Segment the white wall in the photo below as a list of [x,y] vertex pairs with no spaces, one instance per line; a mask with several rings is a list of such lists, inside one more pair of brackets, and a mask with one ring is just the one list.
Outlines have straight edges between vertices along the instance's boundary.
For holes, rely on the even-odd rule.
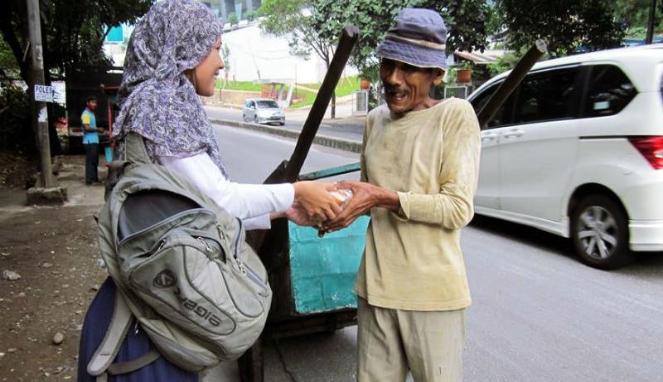
[[[314,53],[307,59],[290,55],[288,41],[286,37],[277,37],[262,32],[257,23],[246,25],[246,21],[243,21],[239,29],[224,32],[222,39],[224,45],[227,45],[230,50],[230,62],[229,79],[242,81],[273,80],[277,82],[320,83],[326,73],[326,67],[323,61]],[[106,43],[103,48],[107,56],[113,59],[115,66],[123,66],[126,49],[126,44]],[[347,67],[344,75],[348,76],[358,74],[354,68]],[[128,40],[132,29],[127,30],[125,36]],[[219,77],[224,78],[223,70]]]
[[[230,50],[230,62],[229,79],[234,79],[240,81],[273,80],[286,82],[291,81],[299,83],[312,83],[321,82],[327,70],[324,63],[314,52],[308,60],[290,55],[287,38],[274,36],[263,33],[257,23],[237,30],[225,32],[222,38],[223,42]],[[350,75],[356,74],[356,70],[348,67],[345,74]]]

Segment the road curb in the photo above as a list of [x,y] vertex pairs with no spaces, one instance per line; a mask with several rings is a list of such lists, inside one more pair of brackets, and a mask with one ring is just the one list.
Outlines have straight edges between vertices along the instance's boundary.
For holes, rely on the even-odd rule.
[[[293,139],[298,139],[300,133],[295,131],[269,126],[252,123],[217,119],[211,119],[210,122],[216,124],[250,130]],[[317,135],[314,139],[314,143],[323,146],[350,152],[359,153],[361,152],[361,142],[323,135]]]

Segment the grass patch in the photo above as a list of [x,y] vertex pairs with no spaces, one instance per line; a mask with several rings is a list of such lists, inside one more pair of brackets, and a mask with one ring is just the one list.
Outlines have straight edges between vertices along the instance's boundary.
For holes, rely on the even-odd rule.
[[[360,89],[360,80],[358,76],[341,78],[336,88],[336,94],[337,98],[347,96],[352,94]],[[292,104],[291,107],[296,109],[311,106],[315,99],[317,93],[307,91],[301,88],[296,88],[297,96],[301,98],[298,102]],[[301,84],[301,86],[314,90],[318,90],[322,84],[318,83],[315,83],[313,84]]]
[[[299,98],[297,102],[292,104],[291,107],[297,109],[311,106],[316,98],[317,92],[322,84],[319,83],[312,84],[300,84],[302,86],[315,91],[310,91],[300,88],[295,89],[296,95]],[[251,81],[229,81],[224,85],[224,81],[220,79],[216,81],[216,87],[219,89],[223,88],[227,90],[248,91],[261,91],[261,84],[257,84]],[[336,92],[337,97],[342,97],[350,95],[360,89],[360,80],[358,76],[353,76],[351,77],[346,77],[341,79],[337,85]]]
[[[336,90],[337,97],[341,97],[349,95],[356,91],[360,90],[360,80],[358,76],[353,76],[340,79],[337,85]],[[318,90],[322,84],[319,83],[315,83],[311,84],[300,84],[306,88]]]
[[[317,93],[311,92],[298,88],[296,91],[296,95],[297,97],[290,107],[294,109],[297,109],[311,106],[314,103]],[[294,94],[293,97],[294,99]]]
[[224,85],[224,80],[216,80],[216,87],[219,89],[233,90],[244,91],[257,91],[257,92],[261,91],[261,85],[250,81],[229,81]]
[[338,97],[348,96],[359,90],[360,90],[360,80],[358,76],[342,78],[336,88],[336,93]]

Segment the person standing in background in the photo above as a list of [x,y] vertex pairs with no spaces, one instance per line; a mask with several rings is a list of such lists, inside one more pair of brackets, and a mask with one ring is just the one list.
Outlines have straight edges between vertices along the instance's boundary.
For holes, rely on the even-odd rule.
[[97,107],[97,100],[95,96],[89,96],[86,103],[86,107],[81,116],[82,125],[84,130],[83,143],[86,157],[85,166],[85,184],[90,185],[95,182],[99,182],[98,175],[99,149],[99,134],[104,132],[104,128],[98,128],[96,124],[96,118],[94,112]]

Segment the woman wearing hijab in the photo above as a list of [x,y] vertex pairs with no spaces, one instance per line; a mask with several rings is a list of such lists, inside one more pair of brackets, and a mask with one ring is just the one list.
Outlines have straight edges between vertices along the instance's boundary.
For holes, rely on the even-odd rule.
[[[223,64],[220,56],[222,23],[206,6],[194,0],[165,0],[154,4],[136,26],[129,43],[120,93],[121,110],[115,123],[113,137],[121,144],[124,137],[131,131],[143,137],[147,151],[153,162],[161,164],[185,177],[214,200],[221,208],[243,220],[246,229],[267,229],[272,218],[286,217],[301,224],[333,218],[340,210],[335,198],[328,191],[332,186],[314,182],[298,182],[293,184],[265,185],[238,184],[229,180],[214,133],[198,96],[213,96],[216,77]],[[91,305],[85,319],[79,351],[78,381],[95,381],[86,371],[87,364],[106,333],[112,315],[115,287],[110,278],[105,281]],[[198,375],[181,369],[161,357],[148,366],[131,373],[115,377],[114,381],[198,381]],[[136,324],[128,333],[116,358],[116,362],[131,361],[154,349],[153,343]]]

